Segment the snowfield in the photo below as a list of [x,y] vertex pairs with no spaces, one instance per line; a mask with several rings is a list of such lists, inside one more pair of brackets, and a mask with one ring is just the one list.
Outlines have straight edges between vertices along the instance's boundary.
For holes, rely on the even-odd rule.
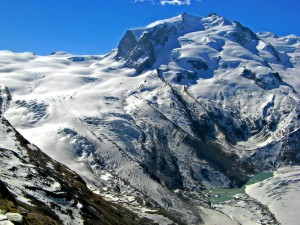
[[274,177],[268,179],[264,181],[251,185],[246,188],[246,193],[268,207],[282,225],[293,225],[298,223],[300,218],[298,211],[300,202],[300,169],[299,165],[294,167],[285,167],[281,168],[275,172]]

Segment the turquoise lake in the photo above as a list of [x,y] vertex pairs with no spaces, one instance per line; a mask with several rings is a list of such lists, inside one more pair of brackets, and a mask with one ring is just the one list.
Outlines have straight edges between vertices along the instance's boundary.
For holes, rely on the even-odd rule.
[[205,194],[210,196],[208,198],[212,204],[216,204],[234,199],[234,196],[237,194],[241,193],[245,193],[245,191],[246,185],[248,185],[256,183],[267,179],[271,177],[273,177],[273,172],[264,172],[251,177],[245,185],[240,188],[226,189],[209,189],[202,192]]

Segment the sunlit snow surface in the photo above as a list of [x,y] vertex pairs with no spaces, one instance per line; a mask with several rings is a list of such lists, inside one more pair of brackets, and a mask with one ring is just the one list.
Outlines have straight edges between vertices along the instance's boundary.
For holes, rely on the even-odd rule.
[[[139,74],[133,69],[123,67],[123,61],[114,60],[118,50],[112,51],[106,55],[92,56],[75,56],[61,51],[48,56],[39,56],[29,52],[23,53],[15,53],[8,51],[0,51],[0,83],[8,87],[13,99],[4,115],[24,136],[54,159],[63,163],[80,174],[96,192],[102,193],[107,199],[122,201],[120,195],[137,197],[137,191],[149,197],[164,207],[175,213],[181,213],[184,221],[198,222],[198,213],[162,184],[154,181],[141,166],[141,162],[145,163],[148,152],[154,144],[160,141],[160,133],[164,134],[167,140],[169,153],[174,156],[183,179],[183,187],[189,190],[214,187],[220,188],[229,186],[231,180],[204,160],[198,158],[182,140],[187,136],[193,138],[197,136],[192,124],[190,115],[176,96],[180,94],[186,103],[199,118],[205,118],[209,115],[224,115],[216,129],[216,142],[222,146],[226,152],[233,152],[240,157],[250,157],[256,150],[260,160],[269,156],[268,164],[275,161],[279,150],[272,150],[269,146],[282,140],[287,134],[295,132],[299,129],[299,94],[300,89],[299,68],[299,38],[292,36],[277,38],[267,33],[259,33],[260,39],[251,39],[248,32],[240,37],[235,32],[240,25],[215,15],[205,18],[196,17],[185,14],[165,21],[159,21],[141,29],[133,29],[136,39],[140,39],[142,35],[166,24],[179,30],[176,34],[172,34],[164,46],[156,46],[156,60],[152,67]],[[246,133],[241,138],[232,134],[236,146],[226,144],[223,128],[228,124]],[[204,167],[210,173],[206,176],[199,175],[196,180],[191,174],[199,174]],[[254,73],[242,75],[246,68]],[[268,126],[263,127],[258,121],[264,121]],[[278,55],[269,43],[279,50]],[[124,202],[131,204],[131,199],[127,198]],[[274,72],[279,72],[282,82],[277,76]],[[118,186],[120,193],[113,191]]]
[[275,172],[274,177],[268,179],[264,181],[251,185],[246,188],[246,193],[263,204],[269,207],[270,211],[274,214],[278,221],[283,225],[291,225],[298,224],[300,219],[299,211],[300,199],[300,166],[295,166],[293,167],[286,167],[282,168]]

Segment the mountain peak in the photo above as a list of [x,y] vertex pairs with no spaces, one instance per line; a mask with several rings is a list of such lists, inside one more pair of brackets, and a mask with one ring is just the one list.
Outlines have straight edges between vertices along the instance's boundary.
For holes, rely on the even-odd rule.
[[271,32],[264,31],[260,31],[262,32],[258,32],[257,35],[258,36],[261,38],[278,38],[280,37],[276,34]]
[[166,24],[170,24],[174,25],[179,23],[185,22],[189,24],[195,22],[199,21],[203,18],[198,16],[197,16],[184,12],[183,13],[179,15],[168,19],[160,20],[154,22],[146,26],[146,28],[153,28],[159,25]]
[[182,18],[183,19],[189,19],[193,18],[196,19],[194,18],[200,19],[203,17],[193,15],[186,12],[184,12],[180,15]]
[[186,16],[187,16],[191,15],[186,12],[183,12],[181,15],[182,18]]
[[219,16],[214,12],[213,12],[209,14],[208,17]]
[[[163,61],[165,64],[172,54],[169,49],[174,49],[180,45],[180,37],[197,32],[203,32],[199,35],[209,36],[209,29],[213,28],[218,31],[218,27],[230,26],[221,34],[224,36],[227,31],[228,34],[231,32],[230,25],[234,29],[241,31],[249,33],[249,36],[256,40],[255,34],[238,23],[234,23],[229,20],[214,13],[210,13],[208,17],[203,17],[192,15],[186,12],[185,12],[177,16],[167,19],[154,22],[143,28],[130,29],[126,33],[118,45],[118,51],[115,59],[119,60],[123,60],[123,66],[136,69],[137,73],[144,71],[144,69],[154,67],[155,62],[159,62],[157,65]],[[239,36],[239,41],[242,42],[243,35],[236,34],[235,36]],[[158,52],[163,52],[163,56]],[[237,39],[234,36],[233,39]],[[220,30],[224,31],[223,28]]]
[[180,27],[184,26],[186,28],[198,27],[199,29],[202,27],[201,25],[209,23],[210,27],[218,24],[222,24],[226,25],[231,24],[231,21],[230,21],[223,17],[218,15],[214,12],[209,14],[207,17],[203,17],[195,15],[190,14],[186,12],[183,12],[183,13],[171,18],[156,21],[150,24],[143,28],[132,29],[136,31],[147,30],[152,29],[158,26],[165,25]]

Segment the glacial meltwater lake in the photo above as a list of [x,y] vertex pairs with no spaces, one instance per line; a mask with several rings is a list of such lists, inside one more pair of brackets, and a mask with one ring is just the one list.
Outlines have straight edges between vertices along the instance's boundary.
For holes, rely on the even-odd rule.
[[216,204],[231,200],[235,198],[234,196],[237,194],[245,194],[245,189],[247,184],[248,185],[253,184],[267,179],[271,177],[273,177],[274,172],[265,172],[256,175],[250,178],[247,183],[240,188],[226,189],[209,189],[202,192],[208,197],[208,198],[212,204]]

